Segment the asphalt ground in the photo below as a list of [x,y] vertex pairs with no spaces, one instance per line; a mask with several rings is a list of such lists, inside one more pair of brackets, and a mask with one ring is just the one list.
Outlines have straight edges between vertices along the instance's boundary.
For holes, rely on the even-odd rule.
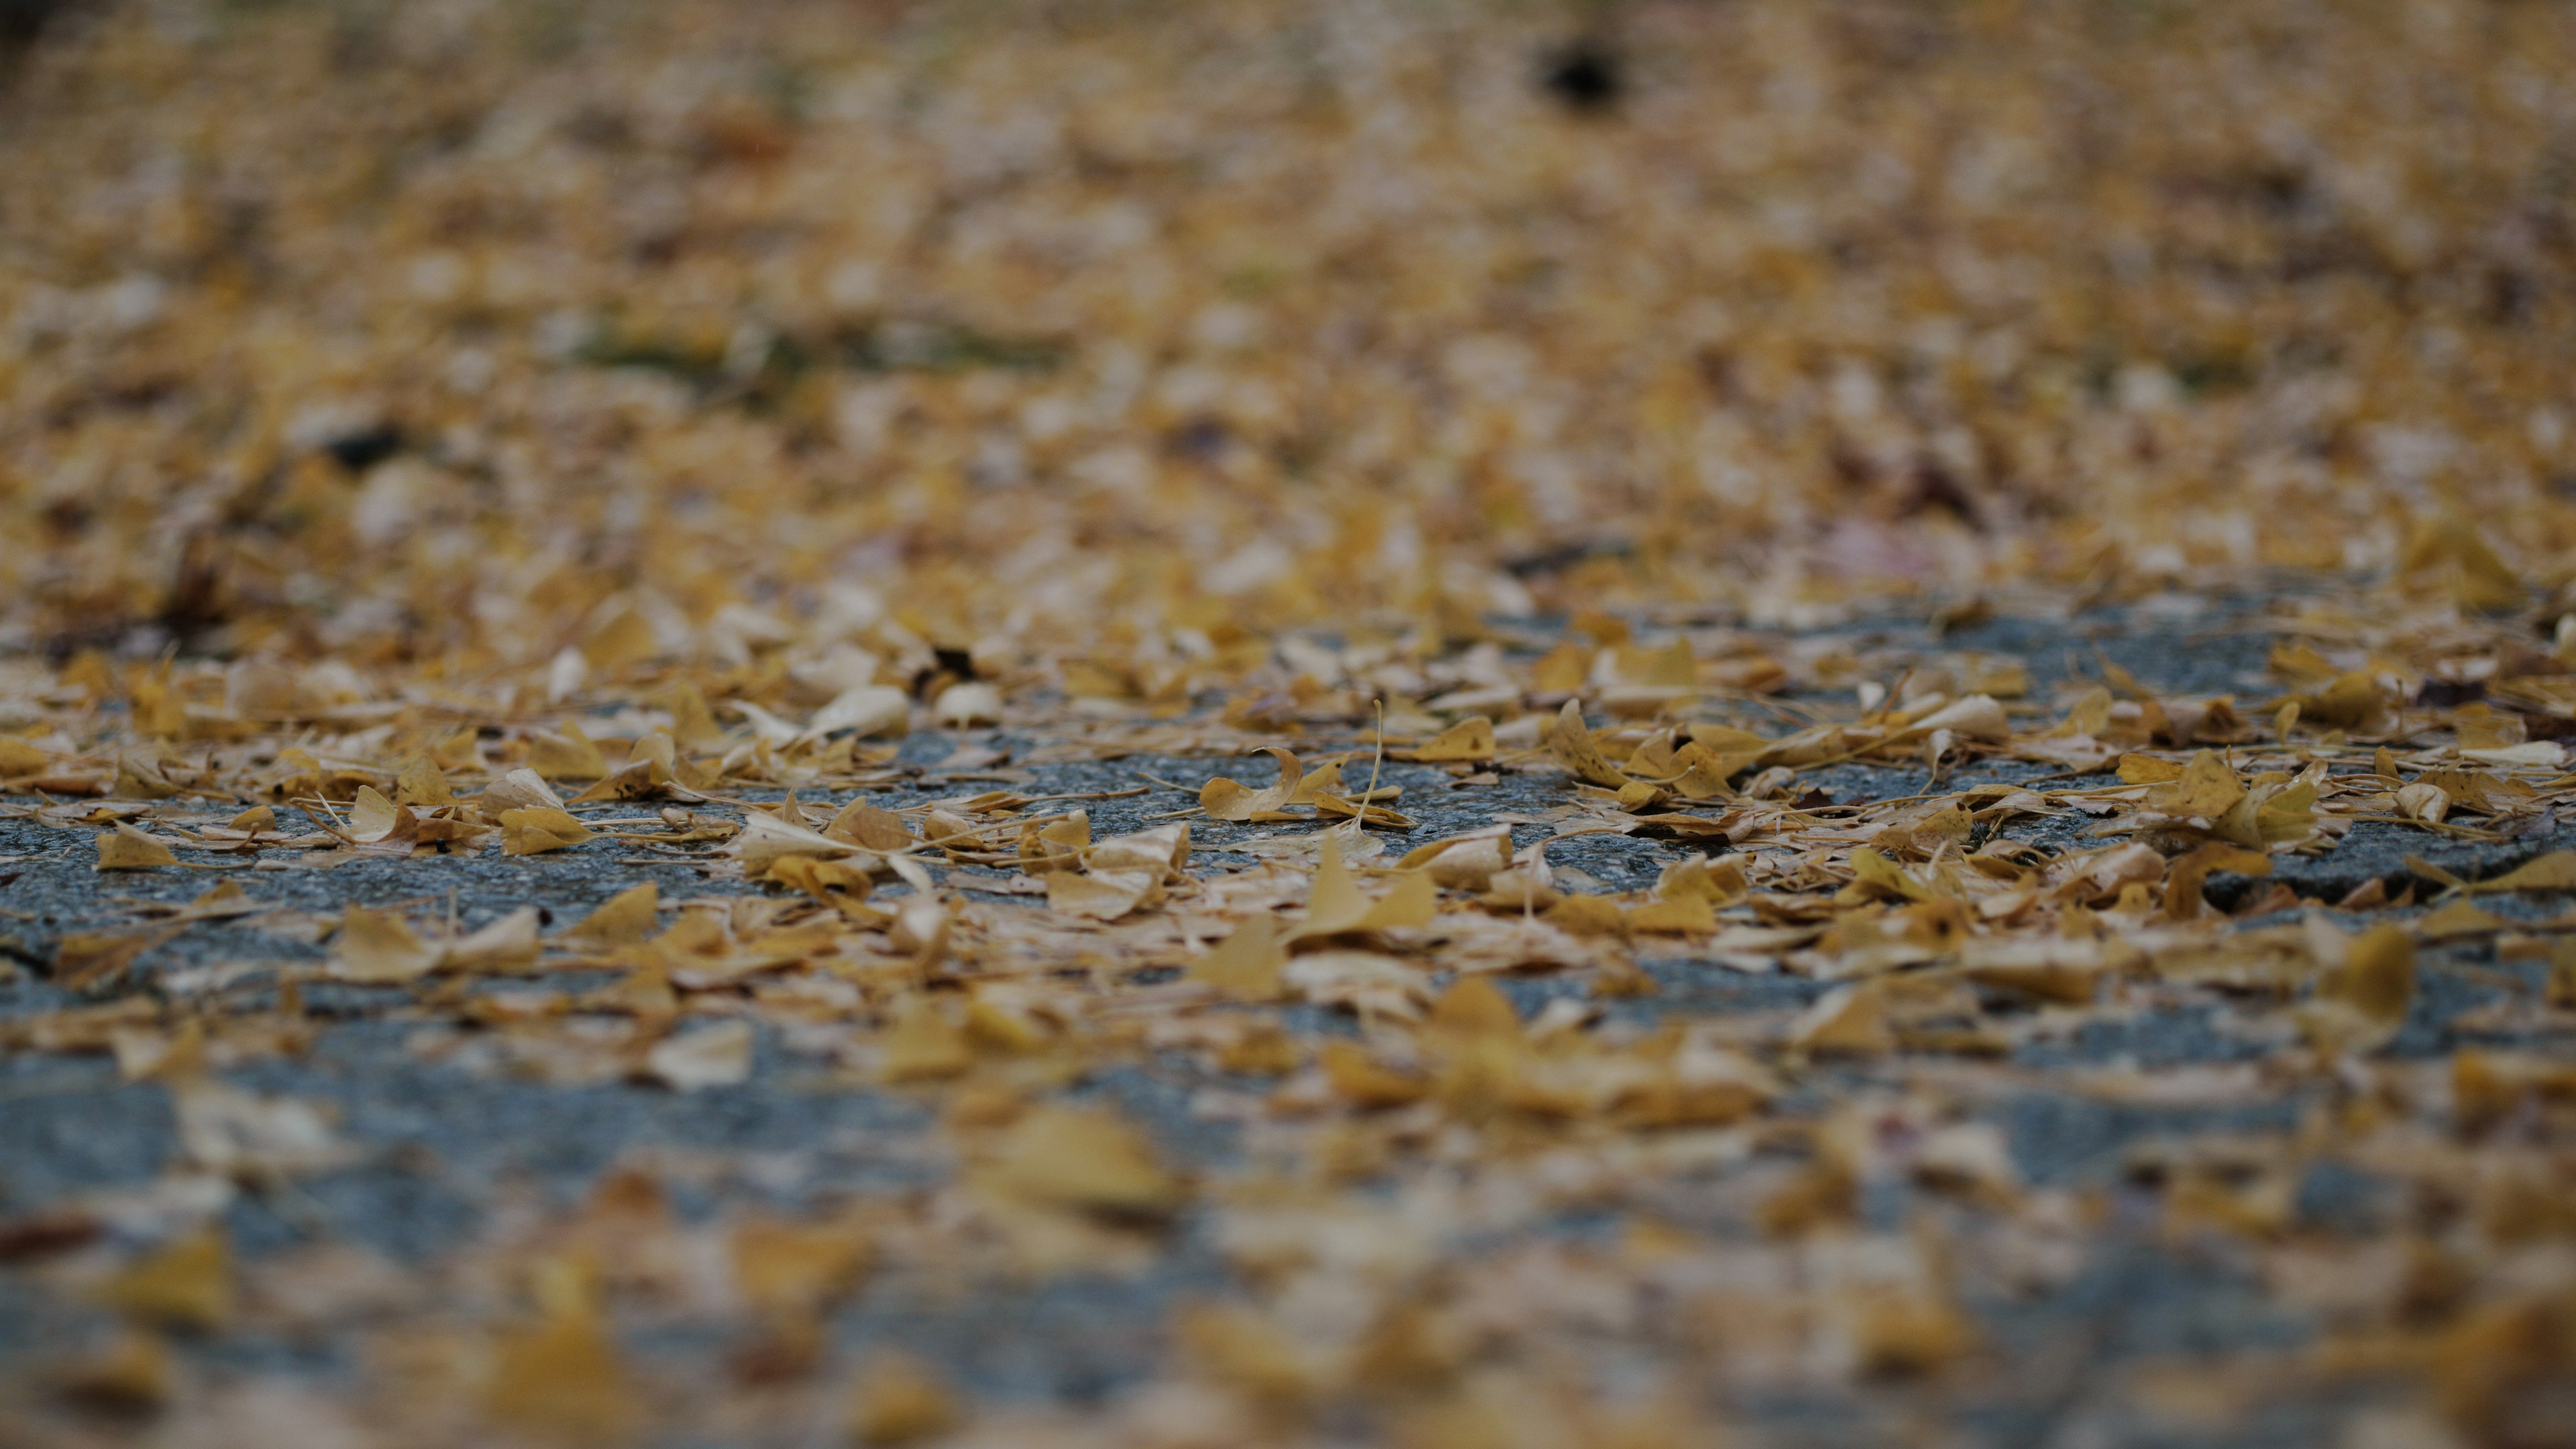
[[[224,1070],[233,1087],[324,1105],[354,1153],[344,1164],[230,1199],[219,1221],[244,1262],[342,1244],[421,1270],[468,1249],[508,1215],[571,1208],[619,1164],[654,1163],[682,1220],[703,1223],[750,1205],[789,1212],[931,1190],[950,1168],[921,1144],[937,1113],[919,1093],[850,1083],[764,1027],[748,1082],[685,1093],[629,1082],[554,1087],[422,1058],[402,988],[316,982],[304,988],[310,1050]],[[2290,1394],[2229,1425],[2190,1432],[2126,1416],[2098,1392],[2127,1363],[2285,1353],[2313,1340],[2318,1324],[2268,1301],[2245,1263],[2164,1242],[2123,1166],[2134,1147],[2174,1136],[2289,1131],[2315,1103],[2297,1090],[2239,1106],[2118,1104],[2036,1088],[1994,1094],[1980,1106],[2029,1184],[2097,1189],[2112,1209],[2108,1232],[2080,1272],[2044,1292],[1970,1305],[2005,1371],[1965,1390],[1892,1386],[1848,1396],[1734,1394],[1728,1414],[1777,1445],[1854,1442],[1931,1413],[1972,1442],[2013,1445],[2322,1442],[2342,1405]],[[844,1362],[890,1344],[927,1358],[978,1404],[1086,1405],[1107,1401],[1146,1375],[1176,1302],[1227,1292],[1231,1273],[1201,1216],[1190,1215],[1147,1271],[975,1286],[882,1274],[834,1314],[830,1354]],[[763,889],[689,864],[571,851],[509,859],[495,854],[227,874],[272,912],[191,926],[136,963],[145,989],[259,1003],[279,966],[322,961],[327,947],[275,923],[350,907],[437,904],[471,928],[530,904],[559,926],[641,880],[655,880],[667,900]],[[0,1056],[0,1223],[146,1192],[179,1162],[171,1096],[103,1056],[17,1049]],[[2269,692],[2259,611],[2249,602],[2160,623],[2151,615],[1994,621],[1936,639],[1909,620],[1836,632],[1854,651],[1977,650],[2025,660],[2037,699],[2113,660],[2162,693]],[[214,871],[96,874],[90,833],[0,817],[1,1021],[79,1006],[42,969],[61,935],[128,924],[141,903],[183,904],[215,882]],[[1082,1080],[1071,1094],[1111,1097],[1184,1169],[1216,1171],[1240,1161],[1240,1127],[1201,1103],[1240,1086],[1182,1056],[1149,1056]],[[2127,1063],[2156,1071],[2253,1061],[2273,1048],[2200,1006],[2135,1014],[2016,1049],[2029,1072]],[[2362,824],[2330,855],[2283,859],[2278,878],[2313,902],[2332,902],[2373,876],[2404,884],[2410,855],[2477,878],[2576,839],[2555,829],[2496,845],[2435,844],[2415,830]],[[1641,960],[1659,990],[1606,1003],[1612,1020],[1775,1015],[1802,1007],[1827,988],[1790,974],[1751,975],[1667,946]],[[2431,954],[2396,1057],[2433,1057],[2463,1044],[2447,1022],[2540,972],[2474,943]],[[26,1391],[63,1347],[96,1334],[100,1310],[0,1266],[0,1377]],[[1391,849],[1562,802],[1562,779],[1522,774],[1467,792],[1434,767],[1388,764],[1418,827]],[[250,1333],[182,1341],[201,1372],[334,1383],[361,1370],[344,1337]],[[1260,774],[1267,764],[1200,756],[1033,766],[1026,793],[1090,792]],[[2358,1233],[2382,1228],[2404,1205],[2370,1175],[2334,1166],[2298,1184],[2300,1220]],[[1637,836],[1588,836],[1553,847],[1549,858],[1613,890],[1643,886],[1689,846]],[[1922,771],[1841,765],[1808,776],[1839,803],[1908,795],[1927,783]],[[1737,1197],[1661,1186],[1650,1206],[1663,1219],[1721,1234],[1744,1231]],[[1190,800],[1162,786],[1089,805],[1097,836],[1144,828]],[[722,1350],[708,1330],[681,1325],[627,1343],[638,1362],[684,1365]],[[1194,821],[1196,870],[1253,863],[1233,847],[1280,828]],[[1582,1211],[1517,1224],[1497,1240],[1599,1236],[1610,1220]],[[1806,1094],[1886,1090],[1894,1068],[1862,1064],[1809,1077]],[[1579,985],[1533,975],[1501,980],[1525,1014]],[[1862,1205],[1867,1225],[1898,1229],[1918,1205],[1901,1185]],[[2036,765],[1993,761],[1954,775],[1950,787],[2049,773]],[[894,805],[960,791],[934,772],[876,798]],[[1289,1007],[1294,1032],[1350,1031],[1335,1012]],[[937,761],[958,741],[932,733],[907,740],[904,760]],[[2062,848],[2063,823],[2040,821],[2034,838]],[[2210,896],[2229,905],[2243,884],[2219,878]],[[1008,749],[1031,742],[983,733],[975,741]]]

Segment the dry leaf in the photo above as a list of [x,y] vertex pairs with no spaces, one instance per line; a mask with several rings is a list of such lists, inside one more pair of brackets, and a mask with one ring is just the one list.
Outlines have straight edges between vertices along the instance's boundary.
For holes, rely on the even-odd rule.
[[1616,790],[1630,783],[1629,778],[1605,759],[1593,742],[1578,702],[1568,699],[1560,710],[1546,738],[1548,752],[1575,778],[1586,783]]
[[595,838],[593,833],[567,812],[559,809],[510,809],[500,816],[504,854],[513,856],[539,853],[574,846]]
[[1184,1185],[1160,1165],[1149,1143],[1137,1129],[1105,1109],[1049,1105],[1031,1111],[1011,1127],[993,1148],[988,1177],[995,1188],[1032,1203],[1124,1217],[1160,1218],[1177,1209],[1186,1196]]
[[128,824],[120,823],[113,830],[97,837],[98,858],[95,869],[102,872],[170,867],[180,864],[167,843]]
[[210,1332],[224,1328],[234,1310],[233,1272],[228,1245],[220,1230],[210,1225],[191,1230],[127,1266],[99,1288],[100,1301],[135,1320],[160,1326]]
[[645,1071],[652,1079],[681,1092],[694,1091],[713,1086],[739,1085],[749,1079],[753,1062],[754,1030],[748,1021],[730,1020],[686,1031],[655,1044],[645,1056]]
[[603,903],[565,933],[568,939],[594,945],[609,946],[641,940],[653,933],[658,925],[658,887],[650,881],[625,889]]
[[1188,979],[1204,983],[1231,1000],[1260,1001],[1275,999],[1281,992],[1281,972],[1288,958],[1281,944],[1276,924],[1268,915],[1255,915],[1241,922],[1227,938],[1189,966]]

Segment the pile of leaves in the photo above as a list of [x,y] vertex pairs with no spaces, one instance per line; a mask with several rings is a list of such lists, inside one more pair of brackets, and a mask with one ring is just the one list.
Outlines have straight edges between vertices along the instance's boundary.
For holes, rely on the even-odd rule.
[[[0,1041],[10,1065],[92,1056],[170,1103],[174,1152],[149,1188],[0,1204],[0,1273],[80,1331],[11,1367],[0,1426],[27,1443],[542,1442],[1661,1445],[2068,1413],[2218,1435],[2296,1400],[2373,1443],[2563,1444],[2576,1415],[2576,857],[2555,810],[2576,796],[2576,447],[2564,409],[2576,21],[2547,5],[2116,7],[2068,3],[1640,5],[1599,12],[1581,84],[1547,82],[1571,14],[1427,5],[814,9],[659,1],[641,6],[119,6],[56,23],[0,94],[0,876],[12,946]],[[688,1203],[753,1159],[628,1161],[566,1199],[508,1194],[464,1246],[409,1262],[331,1240],[250,1254],[224,1225],[366,1158],[328,1103],[244,1084],[376,1026],[435,1081],[912,1103],[914,1125],[864,1149],[926,1175],[905,1191]],[[1188,1273],[1149,1338],[1087,1402],[983,1393],[988,1364],[842,1340],[853,1312]],[[2035,1344],[2021,1309],[2127,1270],[2129,1283],[2228,1273],[2302,1332],[2192,1358]],[[2180,641],[2267,640],[2259,669],[2184,689],[2021,646],[2073,620]],[[2031,1099],[2197,1122],[2071,1172],[2010,1124]],[[1107,1084],[1173,1080],[1227,1149],[1185,1148]],[[264,1375],[227,1344],[328,1343],[333,1374]]]

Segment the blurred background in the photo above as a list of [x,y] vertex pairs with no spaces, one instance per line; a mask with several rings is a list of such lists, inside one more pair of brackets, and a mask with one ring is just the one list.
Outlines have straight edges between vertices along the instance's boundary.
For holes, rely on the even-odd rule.
[[2547,581],[2571,541],[2570,254],[2576,236],[2576,7],[2532,0],[1659,0],[1628,4],[1057,0],[0,1],[0,648],[291,652],[470,673],[544,661],[616,601],[664,651],[736,656],[838,610],[886,610],[921,636],[1097,653],[1180,636],[1199,648],[1298,623],[1469,628],[1477,615],[1647,604],[1797,623],[1878,599],[2043,589],[2094,599],[2388,568],[2448,519]]

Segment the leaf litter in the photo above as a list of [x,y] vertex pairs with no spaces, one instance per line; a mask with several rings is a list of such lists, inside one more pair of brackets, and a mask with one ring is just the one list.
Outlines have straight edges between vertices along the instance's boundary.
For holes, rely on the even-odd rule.
[[[2053,1414],[2103,1443],[2258,1435],[2268,1412],[2354,1444],[2565,1444],[2576,1368],[2576,854],[2558,820],[2576,794],[2576,624],[2555,165],[2576,38],[2564,10],[2422,2],[2387,27],[2290,1],[2137,15],[2081,4],[1624,6],[1576,56],[1537,10],[1228,4],[1150,23],[1105,12],[1008,23],[939,4],[828,25],[676,0],[635,11],[118,7],[47,36],[10,75],[0,278],[0,888],[78,880],[79,920],[11,906],[0,1050],[13,1068],[92,1058],[171,1103],[175,1147],[148,1181],[27,1196],[44,1164],[0,1158],[0,1274],[62,1334],[6,1357],[12,1442],[1672,1445],[1831,1442]],[[708,1188],[812,1170],[748,1150],[623,1160],[566,1197],[503,1184],[464,1241],[410,1260],[336,1241],[328,1187],[375,1152],[328,1102],[248,1086],[365,1026],[444,1080],[712,1101],[895,1099],[919,1122],[863,1151],[913,1187],[804,1195]],[[871,1313],[1028,1302],[1062,1284],[1173,1283],[1088,1392],[1010,1392],[983,1352],[865,1335]],[[2111,1354],[2053,1308],[2124,1272],[2141,1314],[2214,1280],[2296,1332]],[[2264,641],[2260,667],[2143,672],[2066,645],[2085,636]],[[2048,1160],[2045,1112],[2171,1123],[2075,1165]],[[281,1340],[332,1346],[323,1379],[215,1367]],[[249,1243],[249,1203],[300,1241]]]

